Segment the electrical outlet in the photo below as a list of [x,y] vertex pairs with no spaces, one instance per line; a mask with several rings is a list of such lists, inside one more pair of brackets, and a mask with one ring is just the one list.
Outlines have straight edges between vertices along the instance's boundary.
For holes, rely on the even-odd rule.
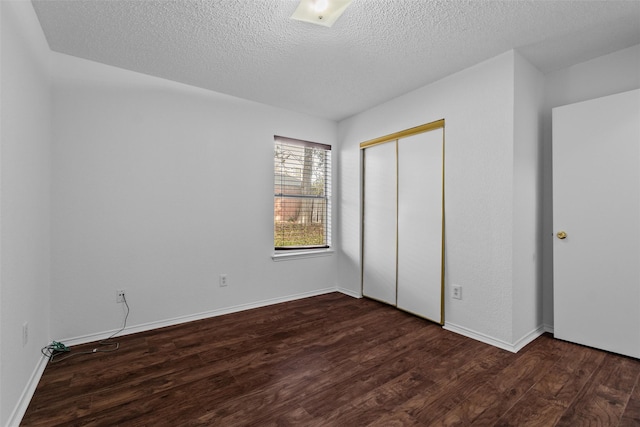
[[28,322],[24,322],[22,326],[22,344],[24,348],[28,342]]
[[462,286],[458,285],[452,285],[452,298],[461,300],[462,298]]
[[227,274],[220,274],[219,279],[219,286],[222,287],[226,287],[228,284],[228,279]]
[[119,303],[124,303],[125,301],[125,290],[123,289],[119,290],[117,290],[116,297],[116,302]]

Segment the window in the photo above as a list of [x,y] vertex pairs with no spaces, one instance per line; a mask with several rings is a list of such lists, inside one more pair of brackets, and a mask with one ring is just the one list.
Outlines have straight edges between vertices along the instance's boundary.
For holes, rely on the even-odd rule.
[[275,250],[324,248],[330,248],[331,215],[330,197],[331,181],[331,146],[323,144],[275,136],[274,167],[274,244]]

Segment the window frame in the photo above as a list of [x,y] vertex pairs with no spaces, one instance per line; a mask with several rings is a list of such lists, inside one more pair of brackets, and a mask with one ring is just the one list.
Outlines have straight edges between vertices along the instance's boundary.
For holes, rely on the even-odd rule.
[[[274,228],[274,239],[273,244],[274,252],[273,259],[276,260],[287,258],[305,258],[311,256],[321,256],[333,253],[332,245],[332,166],[331,145],[309,141],[274,135],[274,156],[279,146],[291,146],[322,149],[325,157],[323,164],[324,170],[322,174],[323,184],[323,195],[319,195],[287,194],[281,190],[279,193],[277,190],[277,181],[278,177],[284,174],[278,174],[274,157],[274,168],[273,172],[274,188],[273,210]],[[324,204],[322,215],[323,233],[324,244],[315,245],[277,246],[275,237],[276,229],[276,201],[284,199],[323,200]]]

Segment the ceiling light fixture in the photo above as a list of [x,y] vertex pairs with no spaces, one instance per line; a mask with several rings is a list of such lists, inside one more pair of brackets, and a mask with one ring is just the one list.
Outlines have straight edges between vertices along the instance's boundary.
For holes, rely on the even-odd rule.
[[300,0],[300,3],[291,18],[297,20],[311,23],[327,27],[331,27],[353,0]]
[[321,13],[325,11],[327,9],[328,5],[328,0],[316,0],[315,3],[314,7],[314,11],[317,13]]

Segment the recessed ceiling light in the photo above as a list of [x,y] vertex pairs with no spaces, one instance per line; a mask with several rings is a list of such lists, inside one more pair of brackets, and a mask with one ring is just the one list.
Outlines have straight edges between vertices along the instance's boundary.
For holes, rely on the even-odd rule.
[[329,27],[331,27],[353,0],[301,0],[295,12],[291,17],[293,19]]

